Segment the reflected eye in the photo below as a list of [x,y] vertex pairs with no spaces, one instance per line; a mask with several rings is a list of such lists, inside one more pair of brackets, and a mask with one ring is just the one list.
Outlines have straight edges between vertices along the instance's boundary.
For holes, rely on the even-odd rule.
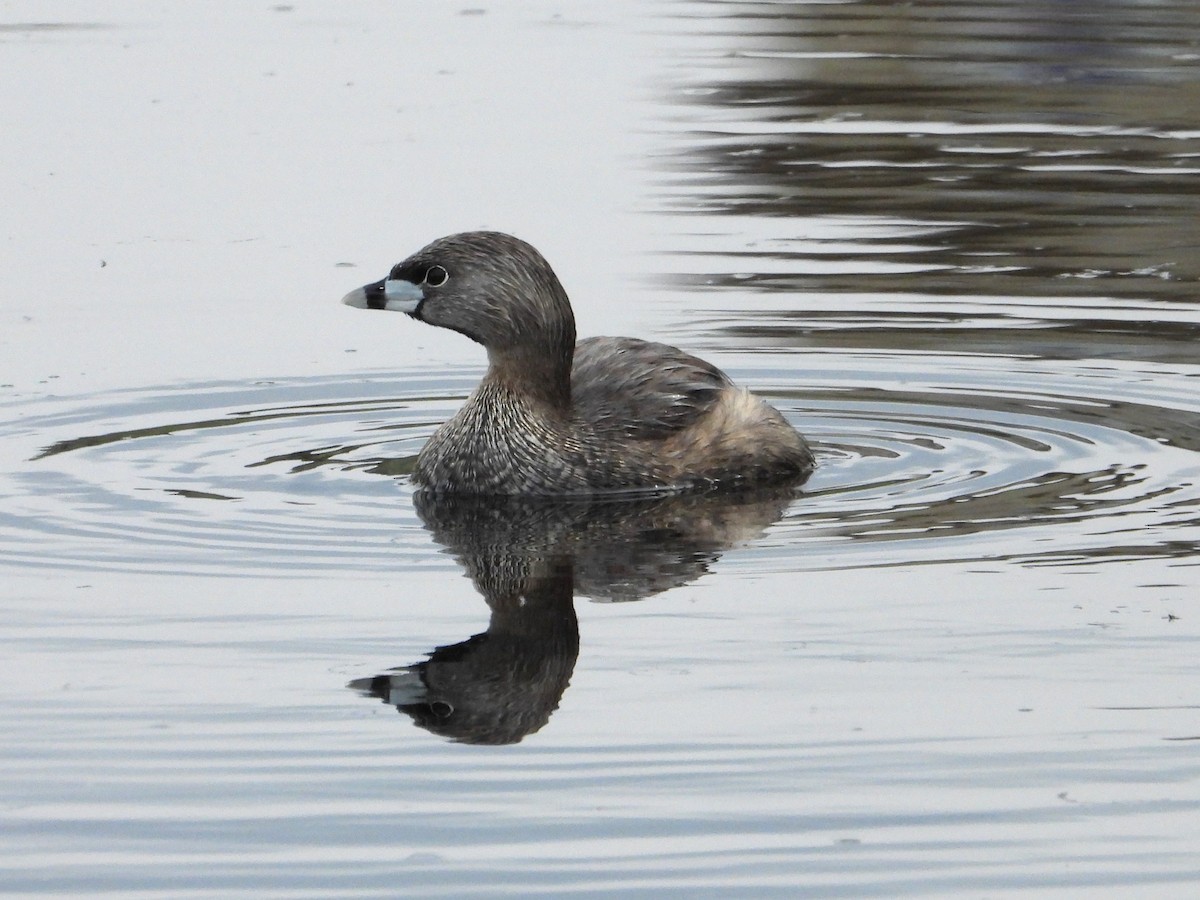
[[424,283],[432,287],[439,287],[445,284],[448,280],[448,273],[445,268],[439,265],[433,265],[425,272]]

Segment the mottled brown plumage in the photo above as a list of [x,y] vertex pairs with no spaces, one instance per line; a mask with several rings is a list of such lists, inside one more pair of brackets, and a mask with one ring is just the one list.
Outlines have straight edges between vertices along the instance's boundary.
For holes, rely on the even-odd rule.
[[530,244],[497,232],[472,232],[441,238],[394,267],[388,278],[350,293],[343,301],[358,307],[403,311],[422,321],[461,332],[487,348],[490,369],[461,410],[437,430],[419,454],[414,480],[427,490],[481,494],[591,494],[622,491],[655,491],[804,480],[815,464],[807,444],[776,410],[733,384],[719,369],[674,347],[630,338],[598,337],[575,343],[574,318],[567,295],[548,263]]

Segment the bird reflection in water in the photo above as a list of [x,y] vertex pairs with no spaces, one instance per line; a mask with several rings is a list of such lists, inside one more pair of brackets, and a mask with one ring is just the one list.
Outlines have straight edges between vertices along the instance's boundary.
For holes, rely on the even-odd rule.
[[501,745],[515,743],[544,726],[556,708],[574,670],[579,648],[578,624],[573,601],[576,594],[600,601],[635,601],[688,583],[703,575],[725,550],[755,538],[779,518],[795,494],[795,485],[755,491],[699,493],[632,499],[566,499],[460,496],[417,493],[416,510],[436,540],[456,558],[490,607],[488,630],[455,644],[435,648],[427,660],[350,682],[348,687],[397,707],[423,729],[458,742]]

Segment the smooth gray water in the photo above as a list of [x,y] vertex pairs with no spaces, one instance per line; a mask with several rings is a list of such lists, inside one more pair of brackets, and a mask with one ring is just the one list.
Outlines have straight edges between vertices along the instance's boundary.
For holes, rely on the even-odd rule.
[[[9,260],[0,274],[0,526],[5,677],[0,683],[0,892],[36,895],[205,896],[596,895],[876,897],[1191,896],[1200,882],[1200,696],[1196,675],[1200,525],[1200,11],[1174,3],[701,3],[387,7],[363,2],[324,9],[214,5],[226,19],[105,2],[51,22],[35,4],[14,4],[0,18],[0,64],[21,126],[6,134]],[[507,227],[540,244],[562,275],[585,331],[637,333],[704,353],[775,404],[813,441],[821,466],[802,490],[604,503],[442,503],[415,496],[406,477],[417,449],[479,379],[478,348],[400,317],[335,308],[337,298],[443,230]]]

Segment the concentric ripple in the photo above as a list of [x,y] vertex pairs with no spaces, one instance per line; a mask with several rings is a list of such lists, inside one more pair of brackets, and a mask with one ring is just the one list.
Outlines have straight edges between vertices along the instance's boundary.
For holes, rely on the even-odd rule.
[[[736,374],[777,405],[813,440],[822,464],[780,521],[733,563],[788,570],[894,564],[925,560],[1067,560],[1192,554],[1200,537],[1200,417],[1190,379],[1129,364],[1051,363],[995,357],[861,352],[803,355],[807,371],[795,371],[795,359],[760,355]],[[419,446],[462,399],[479,373],[466,371],[433,376],[402,372],[367,378],[299,379],[253,384],[202,384],[116,394],[30,400],[8,404],[0,434],[15,453],[0,489],[4,495],[0,525],[9,564],[59,569],[297,575],[316,570],[387,571],[415,566],[450,568],[415,515],[407,475]]]
[[[1056,561],[1148,556],[1186,556],[1195,552],[1200,531],[1200,418],[1187,380],[1142,365],[1069,363],[965,356],[934,359],[918,354],[881,353],[829,360],[839,371],[826,378],[839,384],[814,404],[809,433],[824,449],[824,466],[767,544],[810,547],[814,564],[835,567],[946,559]],[[914,367],[938,375],[915,375]]]
[[166,389],[32,401],[11,405],[1,432],[24,458],[10,463],[0,521],[9,560],[26,566],[226,574],[290,574],[384,563],[429,564],[428,542],[397,477],[463,388],[443,377],[429,395],[422,375],[405,376],[409,395],[395,397],[384,382],[308,379],[252,384],[199,384]]

